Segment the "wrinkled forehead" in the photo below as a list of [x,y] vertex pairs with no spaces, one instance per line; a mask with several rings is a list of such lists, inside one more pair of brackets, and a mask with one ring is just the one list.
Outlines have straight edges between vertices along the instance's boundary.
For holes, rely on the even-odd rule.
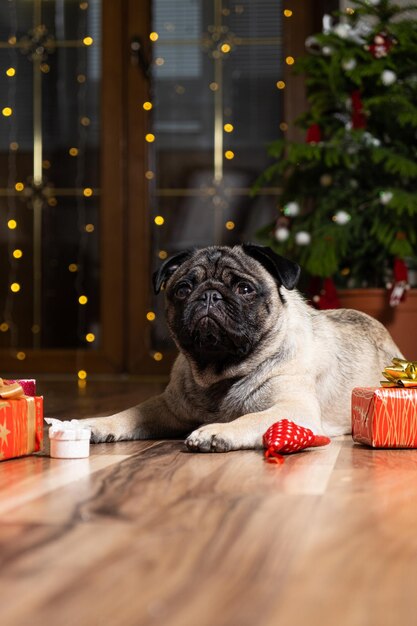
[[258,279],[265,273],[261,265],[242,252],[240,254],[229,248],[221,248],[212,247],[196,251],[190,260],[179,269],[184,271],[177,274],[191,276],[199,282],[211,279],[223,281],[232,276],[250,277],[254,280]]

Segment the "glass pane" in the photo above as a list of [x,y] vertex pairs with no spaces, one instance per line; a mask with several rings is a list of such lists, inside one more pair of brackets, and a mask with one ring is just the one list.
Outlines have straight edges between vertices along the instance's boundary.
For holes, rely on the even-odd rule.
[[[153,0],[153,30],[154,34],[152,74],[153,107],[150,112],[155,140],[152,144],[154,163],[152,183],[153,259],[155,268],[167,256],[191,246],[201,246],[213,244],[231,244],[256,239],[256,230],[272,220],[276,211],[273,190],[253,198],[250,193],[253,183],[268,164],[267,145],[279,137],[282,107],[282,93],[275,84],[282,78],[282,2],[275,0]],[[156,319],[152,324],[154,349],[159,351],[170,345],[162,315],[162,298],[154,298],[153,303]]]
[[0,172],[0,347],[11,347],[24,353],[25,348],[99,348],[100,340],[99,302],[100,298],[99,272],[100,152],[101,2],[97,0],[86,2],[70,0],[13,0],[0,6]]

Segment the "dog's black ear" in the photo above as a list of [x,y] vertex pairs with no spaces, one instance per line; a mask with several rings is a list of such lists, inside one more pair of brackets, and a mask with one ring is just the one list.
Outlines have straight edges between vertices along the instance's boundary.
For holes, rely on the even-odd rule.
[[191,256],[193,250],[187,250],[176,254],[166,260],[157,271],[155,271],[152,277],[152,281],[154,289],[155,294],[158,294],[165,284],[170,277],[175,271],[181,265]]
[[261,263],[263,267],[287,289],[292,290],[298,282],[301,270],[300,266],[296,263],[277,254],[269,247],[256,245],[248,243],[242,245],[244,252]]

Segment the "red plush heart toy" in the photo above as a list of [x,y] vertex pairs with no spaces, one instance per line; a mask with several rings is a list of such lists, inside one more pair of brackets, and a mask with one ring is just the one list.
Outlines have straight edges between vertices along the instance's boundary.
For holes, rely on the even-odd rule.
[[263,442],[265,449],[265,460],[271,463],[283,463],[284,459],[280,453],[292,453],[310,447],[316,447],[326,445],[330,443],[329,437],[315,435],[310,429],[299,426],[293,422],[286,419],[283,419],[270,426],[263,436]]

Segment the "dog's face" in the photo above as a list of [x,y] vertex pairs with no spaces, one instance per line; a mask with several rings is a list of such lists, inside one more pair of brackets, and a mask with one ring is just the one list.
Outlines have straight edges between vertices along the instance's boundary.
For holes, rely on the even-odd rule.
[[168,326],[180,350],[192,359],[201,370],[212,365],[219,371],[247,358],[267,336],[269,327],[276,317],[280,301],[278,288],[281,284],[289,290],[294,287],[299,275],[299,266],[275,254],[268,248],[249,245],[230,247],[212,247],[182,253],[168,260],[154,276],[154,285],[157,292],[164,283],[166,287],[166,309]]

